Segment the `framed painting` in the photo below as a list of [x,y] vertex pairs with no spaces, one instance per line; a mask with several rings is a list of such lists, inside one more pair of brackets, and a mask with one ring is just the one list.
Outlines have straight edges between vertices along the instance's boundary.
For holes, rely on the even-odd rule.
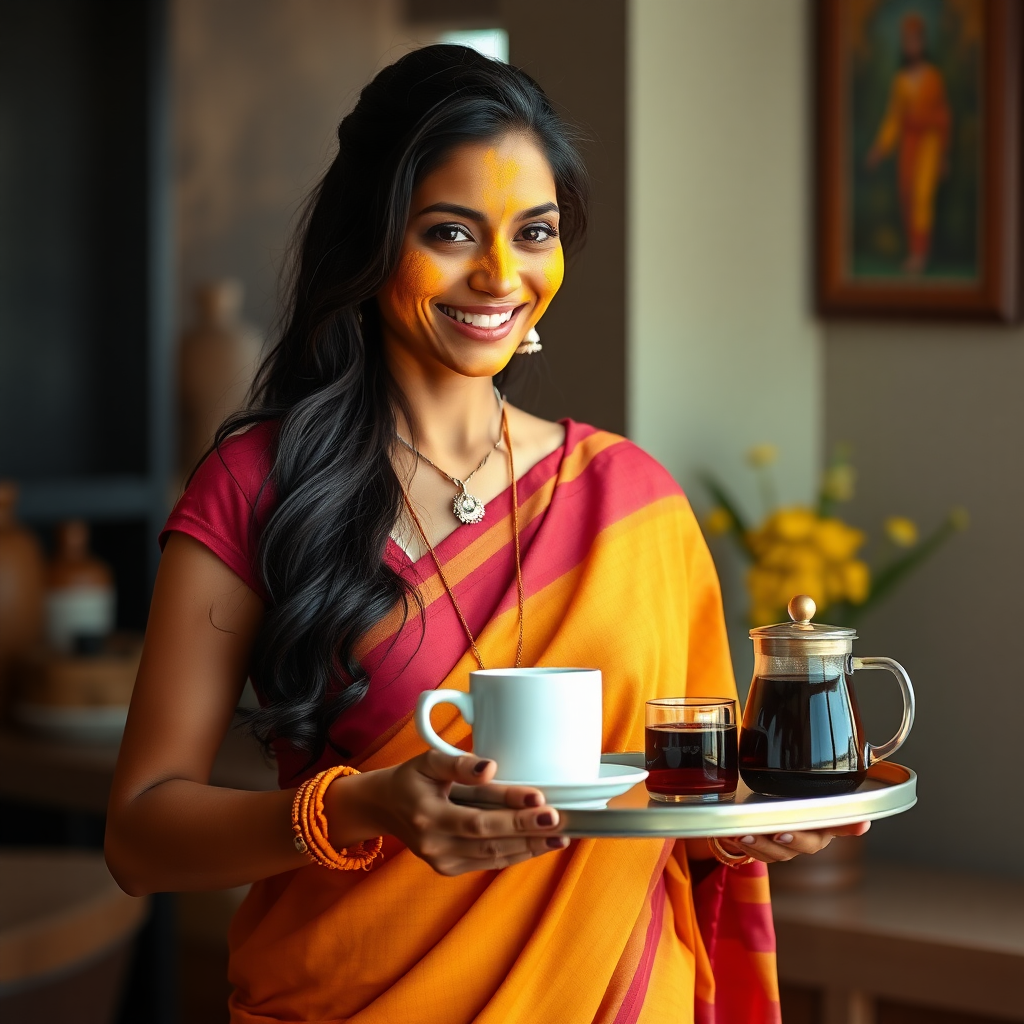
[[816,34],[817,109],[816,114],[817,300],[822,315],[952,317],[1014,321],[1022,314],[1021,89],[1022,25],[1020,0],[818,0]]

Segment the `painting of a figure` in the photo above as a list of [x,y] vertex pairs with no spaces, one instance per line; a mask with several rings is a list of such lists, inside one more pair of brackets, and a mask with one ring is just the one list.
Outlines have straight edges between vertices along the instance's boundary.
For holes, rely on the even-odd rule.
[[988,316],[1013,320],[1020,309],[1020,65],[1020,0],[821,0],[817,6],[817,97],[818,305],[825,313]]
[[980,139],[980,120],[984,116],[980,59],[985,28],[981,0],[879,0],[850,5],[848,76],[853,189],[851,270],[854,276],[884,277],[912,275],[974,279],[978,273]]

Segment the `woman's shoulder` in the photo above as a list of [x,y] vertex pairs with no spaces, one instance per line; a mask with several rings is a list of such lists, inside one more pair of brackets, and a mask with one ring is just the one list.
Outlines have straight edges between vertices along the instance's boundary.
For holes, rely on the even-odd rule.
[[222,492],[237,492],[254,505],[266,488],[270,479],[279,424],[275,419],[256,423],[226,438],[209,452],[190,477],[185,493]]
[[271,475],[277,432],[277,421],[264,421],[231,435],[210,451],[193,473],[161,532],[159,540],[163,548],[171,531],[185,533],[207,546],[252,589],[263,597],[263,590],[254,564],[259,532],[273,505]]
[[671,495],[683,496],[682,490],[670,472],[652,456],[627,437],[592,425],[566,419],[566,455],[588,465],[592,463],[604,481],[623,484],[640,488],[652,499]]

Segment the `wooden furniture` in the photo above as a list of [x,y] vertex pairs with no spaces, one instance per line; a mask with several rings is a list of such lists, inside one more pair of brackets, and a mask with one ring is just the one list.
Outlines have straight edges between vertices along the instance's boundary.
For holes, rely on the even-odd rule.
[[[105,815],[117,755],[118,746],[74,744],[39,738],[15,732],[0,732],[0,797],[24,803],[56,807]],[[262,791],[277,789],[276,769],[265,761],[254,741],[233,729],[225,739],[214,765],[211,784],[224,787]]]
[[73,1019],[78,1024],[109,1024],[116,1014],[132,939],[148,914],[148,899],[135,899],[124,894],[109,875],[101,853],[87,851],[18,849],[0,851],[0,1017],[8,1024],[56,1024]]
[[780,981],[824,991],[822,1024],[875,1024],[878,999],[1024,1022],[1024,883],[915,867],[868,863],[864,880],[858,887],[834,894],[775,891],[773,895]]

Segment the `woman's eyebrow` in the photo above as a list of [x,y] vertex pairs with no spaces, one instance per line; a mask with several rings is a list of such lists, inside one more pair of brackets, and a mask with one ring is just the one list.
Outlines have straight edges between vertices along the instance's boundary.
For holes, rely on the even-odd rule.
[[439,202],[426,207],[418,212],[417,216],[433,213],[446,213],[481,222],[486,220],[486,215],[479,211],[474,210],[470,208],[454,204]]
[[[480,222],[486,221],[486,215],[479,211],[456,204],[440,202],[425,207],[416,214],[417,217],[433,213],[445,213]],[[517,221],[529,219],[551,212],[558,213],[559,211],[556,203],[548,202],[523,211],[516,216]]]

